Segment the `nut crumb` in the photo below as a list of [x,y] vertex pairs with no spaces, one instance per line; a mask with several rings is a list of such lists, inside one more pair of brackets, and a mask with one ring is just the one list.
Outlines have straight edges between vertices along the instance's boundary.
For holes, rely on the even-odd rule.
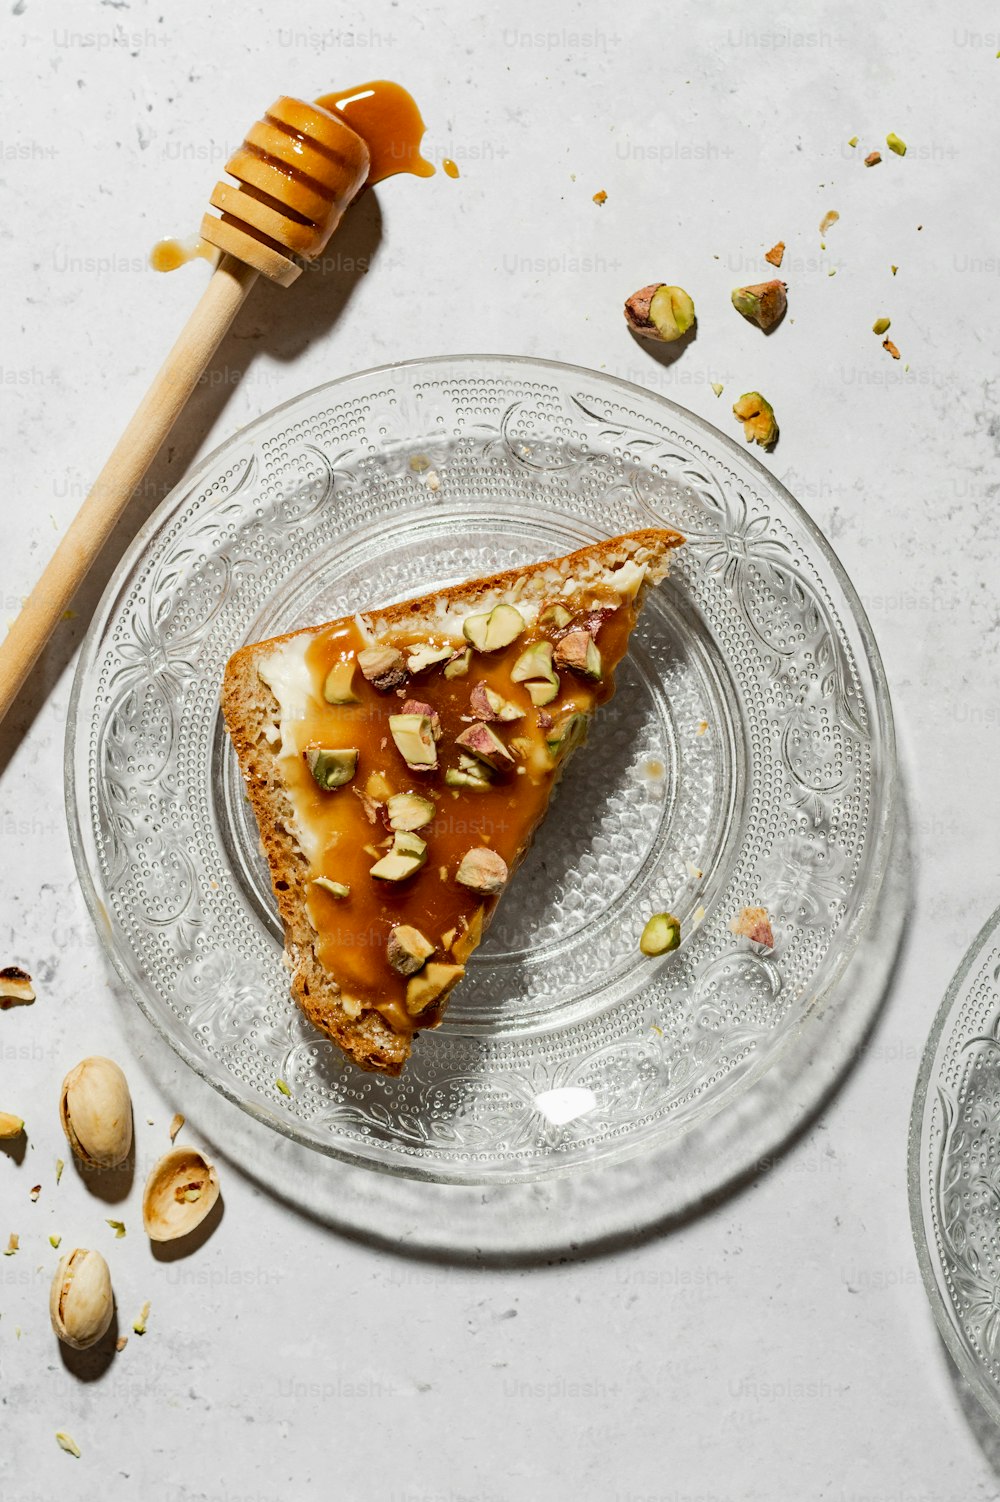
[[881,155],[878,151],[874,151],[864,158],[864,165],[867,167],[872,167],[880,163],[882,159]]
[[14,1232],[10,1233],[7,1247],[4,1252],[4,1256],[11,1256],[17,1253],[19,1249],[19,1234]]
[[703,719],[698,722],[697,733],[700,736],[704,735],[709,729],[709,724],[707,720]]
[[124,1350],[128,1343],[128,1337],[125,1335],[120,1335],[116,1341],[116,1351],[120,1352]]
[[147,1328],[147,1322],[151,1305],[149,1301],[145,1301],[132,1327],[134,1333],[140,1336],[145,1335]]
[[602,189],[597,192],[593,195],[593,202],[601,207],[606,202],[608,196],[606,191]]
[[62,1450],[76,1458],[81,1458],[81,1452],[75,1441],[69,1434],[64,1431],[56,1431],[55,1436],[56,1440]]
[[37,1201],[41,1192],[42,1185],[37,1184],[30,1189],[30,1198],[33,1203]]
[[887,351],[894,360],[900,360],[900,353],[896,345],[889,338],[883,340],[882,348]]
[[57,1158],[55,1168],[56,1185],[58,1185],[61,1179],[64,1168],[64,1162],[61,1158]]
[[766,252],[765,251],[764,259],[774,266],[779,268],[781,266],[785,250],[785,242],[779,241]]
[[734,935],[746,937],[752,942],[768,948],[774,948],[774,935],[766,908],[759,906],[743,907],[739,914],[731,920],[729,926]]
[[183,1127],[185,1123],[185,1118],[182,1114],[178,1113],[172,1118],[169,1129],[169,1139],[172,1144]]
[[126,1236],[126,1228],[124,1222],[113,1219],[107,1219],[106,1223],[114,1230],[116,1239],[120,1239]]
[[840,216],[838,211],[834,210],[830,210],[824,216],[819,226],[820,233],[825,235],[829,228],[839,220]]
[[7,966],[0,970],[0,1010],[5,1010],[17,1004],[31,1004],[36,1000],[36,994],[29,974],[18,966]]

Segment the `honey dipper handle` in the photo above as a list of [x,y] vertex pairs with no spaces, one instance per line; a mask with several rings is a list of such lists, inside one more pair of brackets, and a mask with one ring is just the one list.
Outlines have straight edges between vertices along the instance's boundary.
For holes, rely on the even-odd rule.
[[2,720],[78,587],[104,545],[254,283],[259,272],[231,256],[223,255],[204,293],[41,576],[0,645],[0,716]]

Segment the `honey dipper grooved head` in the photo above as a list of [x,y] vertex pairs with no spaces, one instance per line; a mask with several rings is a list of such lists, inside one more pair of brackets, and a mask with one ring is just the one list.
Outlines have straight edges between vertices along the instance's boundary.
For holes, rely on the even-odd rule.
[[222,216],[206,213],[200,231],[205,240],[248,264],[281,285],[289,285],[302,270],[291,256],[312,260],[323,250],[351,200],[365,183],[370,165],[367,142],[335,115],[314,104],[283,95],[250,130],[242,146],[229,158],[225,170],[236,182],[218,181],[209,200]]

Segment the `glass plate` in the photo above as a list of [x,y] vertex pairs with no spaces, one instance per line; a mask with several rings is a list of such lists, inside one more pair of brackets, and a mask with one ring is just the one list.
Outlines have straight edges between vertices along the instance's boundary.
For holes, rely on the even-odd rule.
[[[866,926],[882,880],[895,806],[895,765],[889,696],[869,625],[832,550],[793,499],[749,453],[682,408],[606,375],[524,358],[459,356],[386,367],[329,384],[280,407],[227,442],[166,500],[125,557],[92,623],[76,674],[66,750],[70,824],[81,881],[112,957],[145,1012],[196,1072],[258,1118],[317,1150],[400,1174],[468,1184],[528,1179],[663,1145],[725,1108],[780,1057],[817,1001],[828,998]],[[598,537],[661,522],[686,534],[668,582],[650,595],[614,700],[567,771],[546,821],[440,1029],[421,1036],[400,1081],[362,1074],[309,1027],[290,1000],[270,882],[216,702],[225,660],[242,643],[572,549]],[[667,907],[683,920],[682,949],[656,963],[642,958],[636,942],[646,916]],[[771,913],[777,943],[768,953],[734,937],[728,923],[742,906],[763,904]]]
[[987,922],[966,954],[939,1009],[924,1052],[911,1115],[909,1150],[909,1189],[911,1217],[918,1259],[936,1320],[953,1359],[995,1422],[1000,1423],[1000,908]]

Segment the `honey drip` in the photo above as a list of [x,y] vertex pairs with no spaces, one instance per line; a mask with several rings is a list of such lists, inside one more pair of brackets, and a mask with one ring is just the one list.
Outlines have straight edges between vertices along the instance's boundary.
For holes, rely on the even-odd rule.
[[152,248],[149,258],[149,264],[156,272],[168,272],[199,258],[214,263],[219,255],[216,248],[201,238],[194,237],[184,241],[174,238],[160,239]]
[[421,142],[426,128],[415,100],[402,86],[387,80],[376,80],[321,96],[315,101],[316,105],[339,117],[367,143],[370,157],[367,185],[371,186],[393,175],[405,173],[425,178],[435,174],[435,166],[420,155]]

